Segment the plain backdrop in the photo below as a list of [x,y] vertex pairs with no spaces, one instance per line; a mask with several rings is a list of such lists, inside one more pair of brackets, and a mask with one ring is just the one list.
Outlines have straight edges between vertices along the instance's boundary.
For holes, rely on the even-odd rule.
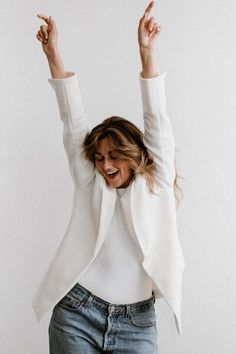
[[[31,305],[32,295],[43,276],[68,224],[72,205],[73,187],[62,142],[62,127],[54,93],[47,81],[50,75],[46,59],[35,36],[41,23],[35,14],[44,13],[53,16],[57,22],[59,33],[59,45],[67,70],[77,72],[86,113],[91,128],[107,117],[116,114],[128,118],[142,128],[142,111],[139,86],[139,73],[141,69],[137,41],[137,30],[138,22],[148,2],[143,0],[101,0],[33,1],[1,0],[0,25],[1,40],[0,49],[0,117],[1,121],[0,138],[0,299],[1,306],[0,325],[0,354],[48,354],[48,328],[50,312],[37,324]],[[167,111],[172,122],[176,143],[177,172],[183,177],[180,181],[184,196],[177,212],[180,238],[186,263],[183,287],[182,320],[183,330],[182,337],[176,333],[173,316],[167,304],[161,299],[156,304],[158,331],[159,354],[235,354],[236,302],[236,212],[236,162],[236,50],[235,1],[185,0],[159,0],[152,13],[163,28],[157,45],[157,59],[160,72],[169,71],[166,77]]]

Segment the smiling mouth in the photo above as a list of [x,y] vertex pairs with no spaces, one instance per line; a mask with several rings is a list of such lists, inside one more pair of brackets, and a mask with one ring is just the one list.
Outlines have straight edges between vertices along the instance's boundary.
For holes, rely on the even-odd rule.
[[109,179],[112,179],[116,177],[114,176],[118,176],[116,175],[120,172],[118,171],[110,173],[106,173],[106,177],[107,175]]

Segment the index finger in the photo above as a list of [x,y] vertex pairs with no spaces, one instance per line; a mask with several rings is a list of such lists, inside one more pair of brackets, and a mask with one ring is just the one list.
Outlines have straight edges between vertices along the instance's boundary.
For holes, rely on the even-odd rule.
[[49,23],[49,16],[48,16],[41,14],[37,14],[37,17],[43,19],[48,25]]
[[151,1],[145,10],[145,15],[148,16],[149,15],[151,11],[154,6],[155,2],[154,4],[154,1]]

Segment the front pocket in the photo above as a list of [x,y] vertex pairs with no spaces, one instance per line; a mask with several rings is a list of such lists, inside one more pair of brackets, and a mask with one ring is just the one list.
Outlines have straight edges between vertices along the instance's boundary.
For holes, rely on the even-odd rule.
[[67,294],[59,301],[57,305],[65,309],[70,310],[77,310],[81,307],[83,307],[84,300],[76,298],[72,296],[69,294]]
[[143,309],[139,311],[135,311],[130,313],[129,318],[130,322],[136,326],[141,327],[149,327],[156,326],[156,317],[154,305],[151,306],[145,309]]

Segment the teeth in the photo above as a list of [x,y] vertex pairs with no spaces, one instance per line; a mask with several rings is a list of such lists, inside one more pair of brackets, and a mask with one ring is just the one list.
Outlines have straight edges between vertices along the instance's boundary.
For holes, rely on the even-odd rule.
[[114,174],[119,171],[114,171],[112,172],[107,172],[108,175]]

